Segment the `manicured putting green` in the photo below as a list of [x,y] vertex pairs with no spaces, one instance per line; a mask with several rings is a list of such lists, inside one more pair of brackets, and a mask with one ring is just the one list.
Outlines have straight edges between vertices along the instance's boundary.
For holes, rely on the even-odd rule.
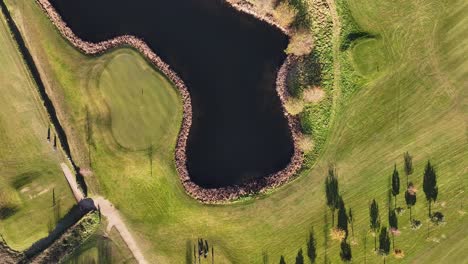
[[356,68],[360,74],[364,75],[368,75],[383,70],[385,67],[385,55],[383,51],[382,42],[377,39],[371,38],[361,40],[353,46],[353,60]]
[[99,87],[106,102],[110,108],[112,124],[112,132],[115,139],[120,145],[126,148],[134,150],[147,148],[152,145],[158,145],[158,142],[163,141],[168,129],[176,120],[179,108],[174,106],[178,105],[179,99],[176,91],[168,80],[162,75],[156,72],[145,60],[134,60],[134,54],[124,53],[120,52],[117,56],[112,57],[104,69],[99,79]]

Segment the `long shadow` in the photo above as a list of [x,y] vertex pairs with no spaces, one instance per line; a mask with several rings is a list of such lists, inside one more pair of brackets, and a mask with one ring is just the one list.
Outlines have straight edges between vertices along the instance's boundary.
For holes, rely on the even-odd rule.
[[17,44],[21,54],[24,59],[33,78],[36,84],[44,105],[54,126],[62,147],[72,164],[76,173],[76,180],[87,197],[87,187],[83,176],[79,172],[79,168],[73,161],[65,132],[59,121],[53,104],[46,92],[45,86],[32,56],[28,49],[19,29],[13,19],[8,9],[3,0],[0,0],[0,5],[2,12],[6,19],[7,24]]
[[43,251],[53,244],[57,239],[66,232],[69,228],[75,224],[85,215],[90,211],[95,210],[94,206],[92,207],[88,205],[92,203],[92,199],[87,198],[81,201],[78,205],[74,205],[68,212],[57,224],[55,228],[48,236],[41,239],[35,242],[31,247],[24,251],[25,257],[28,259],[30,259]]

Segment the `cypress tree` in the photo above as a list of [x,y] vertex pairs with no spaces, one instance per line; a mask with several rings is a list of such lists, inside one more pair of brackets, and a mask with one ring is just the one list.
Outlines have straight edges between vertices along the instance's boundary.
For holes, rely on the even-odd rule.
[[348,234],[348,217],[346,211],[345,205],[343,200],[341,196],[340,195],[339,202],[338,220],[337,227],[339,229],[345,231],[345,239],[347,238]]
[[393,249],[395,249],[395,244],[394,237],[395,233],[398,229],[398,219],[396,214],[394,210],[389,209],[389,225],[391,230],[393,243]]
[[436,201],[438,194],[438,189],[437,184],[436,173],[434,168],[431,164],[429,160],[425,168],[423,180],[423,189],[425,193],[426,199],[428,201],[429,217],[431,217],[431,203]]
[[47,136],[47,141],[51,142],[50,141],[50,126],[48,127]]
[[302,249],[300,249],[297,254],[295,263],[298,264],[304,264],[304,258]]
[[346,240],[342,240],[340,246],[341,250],[340,252],[340,256],[343,262],[350,262],[352,258],[352,254],[350,244],[347,243]]
[[405,199],[408,209],[409,207],[410,213],[410,223],[412,220],[412,208],[415,204],[417,200],[416,193],[414,186],[412,182],[411,181],[408,185],[408,187],[405,193]]
[[412,157],[408,152],[405,152],[404,155],[404,168],[407,181],[407,186],[409,183],[409,174],[410,176],[413,172]]
[[395,164],[392,178],[392,195],[394,196],[395,202],[395,208],[397,208],[397,195],[399,194],[400,190],[400,180],[398,171]]
[[279,264],[286,264],[285,259],[283,255],[281,255]]
[[382,227],[379,238],[379,253],[384,256],[384,264],[385,262],[385,257],[389,254],[390,250],[390,240],[387,229],[386,227]]
[[334,166],[330,166],[328,171],[328,175],[325,182],[326,197],[327,201],[327,205],[330,209],[332,213],[332,227],[334,224],[334,213],[337,208],[338,210],[340,196],[339,198],[339,191],[338,180],[336,174],[336,170]]
[[310,232],[309,237],[307,244],[307,255],[310,260],[311,263],[315,263],[316,257],[317,257],[316,248],[316,240],[315,240],[313,228],[312,229]]
[[372,231],[374,234],[374,249],[377,250],[377,241],[376,243],[377,235],[377,231],[380,227],[379,212],[379,208],[377,202],[373,199],[369,209],[370,219],[370,227]]

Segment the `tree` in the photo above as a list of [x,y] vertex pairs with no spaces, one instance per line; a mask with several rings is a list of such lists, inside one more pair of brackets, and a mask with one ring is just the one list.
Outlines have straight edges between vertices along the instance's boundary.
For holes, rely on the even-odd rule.
[[405,193],[405,198],[406,204],[410,211],[410,223],[412,220],[412,208],[415,204],[417,200],[416,194],[416,190],[412,182],[411,181],[408,185],[408,187]]
[[395,210],[393,210],[389,209],[389,222],[390,230],[392,234],[393,245],[393,249],[395,249],[395,245],[394,236],[395,234],[398,230],[398,219]]
[[334,213],[337,208],[338,210],[340,196],[339,198],[339,191],[338,180],[336,175],[336,171],[335,167],[331,164],[328,171],[328,175],[325,182],[327,205],[330,209],[332,213],[332,227],[334,224]]
[[307,244],[307,255],[309,258],[311,263],[315,263],[316,257],[317,257],[316,248],[316,240],[314,236],[314,234],[313,227],[311,231],[310,230],[309,238]]
[[50,141],[50,126],[48,127],[47,136],[47,141],[51,142]]
[[425,168],[423,180],[423,189],[425,193],[426,199],[428,202],[429,217],[431,217],[431,203],[436,201],[438,194],[437,178],[436,173],[434,168],[431,164],[429,160]]
[[352,210],[353,209],[349,208],[348,215],[349,222],[351,225],[352,233],[353,239],[354,237],[354,220]]
[[395,204],[395,209],[397,206],[397,195],[399,194],[400,190],[400,180],[398,171],[395,164],[392,178],[392,195],[394,196]]
[[404,168],[407,181],[407,186],[409,183],[409,174],[410,176],[413,172],[412,157],[408,152],[405,152],[404,155]]
[[341,247],[340,256],[343,262],[350,262],[352,258],[352,254],[350,244],[347,243],[346,240],[342,240],[340,246]]
[[286,264],[285,259],[283,255],[281,255],[279,264]]
[[298,264],[304,264],[304,258],[302,249],[300,249],[297,254],[295,263]]
[[294,20],[292,24],[294,27],[299,28],[301,27],[306,28],[310,27],[311,21],[310,13],[309,8],[308,2],[304,0],[289,0],[288,2],[296,11],[296,15]]
[[345,231],[345,239],[347,238],[348,234],[348,217],[346,211],[345,205],[343,200],[341,196],[339,198],[339,204],[338,219],[337,228],[341,230]]
[[377,250],[377,244],[376,240],[377,234],[376,236],[377,231],[380,227],[379,212],[379,208],[377,203],[374,198],[371,204],[369,212],[370,216],[370,227],[372,231],[374,234],[374,249]]
[[389,254],[390,250],[390,240],[387,229],[386,227],[382,227],[379,238],[379,253],[384,256],[384,264],[385,262],[385,257]]

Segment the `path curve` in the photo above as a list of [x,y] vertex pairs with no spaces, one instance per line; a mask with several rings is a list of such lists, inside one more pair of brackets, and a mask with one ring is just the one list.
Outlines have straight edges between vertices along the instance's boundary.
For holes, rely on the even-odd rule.
[[[143,264],[148,264],[136,242],[119,213],[115,206],[111,202],[100,196],[95,196],[93,200],[95,208],[99,208],[102,215],[106,217],[108,221],[108,225],[105,231],[110,232],[113,226],[117,230],[138,263]],[[61,163],[61,167],[76,200],[80,205],[85,199],[83,192],[79,189],[74,176],[70,169],[65,163]]]

